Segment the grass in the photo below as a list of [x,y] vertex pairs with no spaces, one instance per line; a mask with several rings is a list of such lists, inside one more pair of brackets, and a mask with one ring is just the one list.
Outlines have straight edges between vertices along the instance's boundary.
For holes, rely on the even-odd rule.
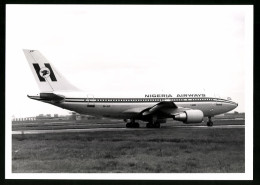
[[165,128],[159,129],[146,129],[127,131],[110,131],[68,133],[28,135],[13,135],[12,168],[13,172],[33,172],[57,173],[61,172],[80,173],[93,173],[97,172],[106,173],[148,173],[152,172],[161,173],[238,173],[245,171],[244,136],[244,128],[231,128],[233,129],[221,128],[216,129],[208,128],[203,129],[191,128]]
[[[104,120],[96,120],[76,121],[70,121],[72,120],[64,121],[52,121],[44,122],[42,121],[36,122],[20,123],[12,124],[12,129],[13,131],[22,130],[46,130],[67,129],[72,129],[76,128],[76,129],[97,128],[125,128],[125,123],[121,120],[113,121],[106,119]],[[228,124],[229,125],[244,125],[245,121],[243,120],[214,120],[214,125],[224,125]],[[173,126],[174,125],[183,125],[183,123],[181,122],[169,120],[168,119],[167,123],[162,124],[161,123],[162,127],[169,128]],[[146,127],[146,123],[144,122],[139,122],[141,127]],[[206,118],[204,123],[196,124],[188,124],[191,125],[206,125]]]

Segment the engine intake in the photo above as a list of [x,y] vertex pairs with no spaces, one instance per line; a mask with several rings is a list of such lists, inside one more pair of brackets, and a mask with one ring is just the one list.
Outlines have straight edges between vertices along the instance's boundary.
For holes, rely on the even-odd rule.
[[174,117],[175,120],[182,121],[185,123],[201,123],[203,120],[204,115],[202,111],[200,110],[186,110],[186,111],[176,114]]

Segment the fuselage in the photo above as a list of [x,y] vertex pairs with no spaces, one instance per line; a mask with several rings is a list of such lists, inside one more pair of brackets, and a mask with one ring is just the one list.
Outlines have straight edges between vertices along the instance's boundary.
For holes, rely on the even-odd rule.
[[56,106],[76,112],[80,114],[85,114],[89,115],[106,117],[122,119],[127,119],[138,118],[139,113],[147,108],[152,107],[156,105],[161,102],[173,102],[180,108],[176,109],[165,109],[161,116],[165,118],[171,118],[173,114],[181,112],[185,110],[193,109],[202,111],[205,117],[207,117],[225,113],[234,109],[239,105],[229,99],[225,99],[207,96],[204,94],[190,94],[185,96],[185,94],[178,94],[174,96],[172,94],[156,95],[149,95],[145,94],[142,96],[126,97],[128,96],[106,96],[108,97],[98,95],[96,96],[86,93],[60,92],[54,93],[59,96],[63,97],[62,101],[50,101],[45,99],[41,99],[39,95],[33,96],[29,96],[30,98],[38,100],[55,105]]

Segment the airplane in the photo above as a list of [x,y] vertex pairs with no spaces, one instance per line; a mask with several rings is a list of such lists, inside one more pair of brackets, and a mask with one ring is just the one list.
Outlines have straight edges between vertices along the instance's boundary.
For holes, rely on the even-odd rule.
[[204,117],[208,117],[207,126],[213,126],[213,122],[211,118],[216,115],[225,113],[235,109],[238,105],[238,103],[231,101],[231,98],[223,99],[210,96],[206,96],[206,94],[165,94],[161,93],[157,94],[145,94],[141,96],[128,97],[120,95],[121,96],[110,96],[94,95],[90,93],[81,91],[81,90],[74,86],[61,75],[57,70],[39,51],[24,49],[23,51],[40,90],[40,93],[33,95],[26,95],[31,99],[51,104],[55,106],[82,114],[91,115],[101,117],[106,117],[116,119],[123,119],[126,123],[126,128],[140,128],[138,120],[147,122],[146,127],[149,128],[160,128],[162,123],[166,123],[166,120],[170,118],[187,124],[192,123],[202,123]]

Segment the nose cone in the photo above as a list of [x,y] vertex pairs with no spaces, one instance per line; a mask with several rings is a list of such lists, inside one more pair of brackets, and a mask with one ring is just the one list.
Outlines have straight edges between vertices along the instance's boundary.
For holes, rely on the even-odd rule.
[[236,109],[234,108],[238,107],[238,103],[234,102],[232,102],[231,105],[232,109],[230,110]]

